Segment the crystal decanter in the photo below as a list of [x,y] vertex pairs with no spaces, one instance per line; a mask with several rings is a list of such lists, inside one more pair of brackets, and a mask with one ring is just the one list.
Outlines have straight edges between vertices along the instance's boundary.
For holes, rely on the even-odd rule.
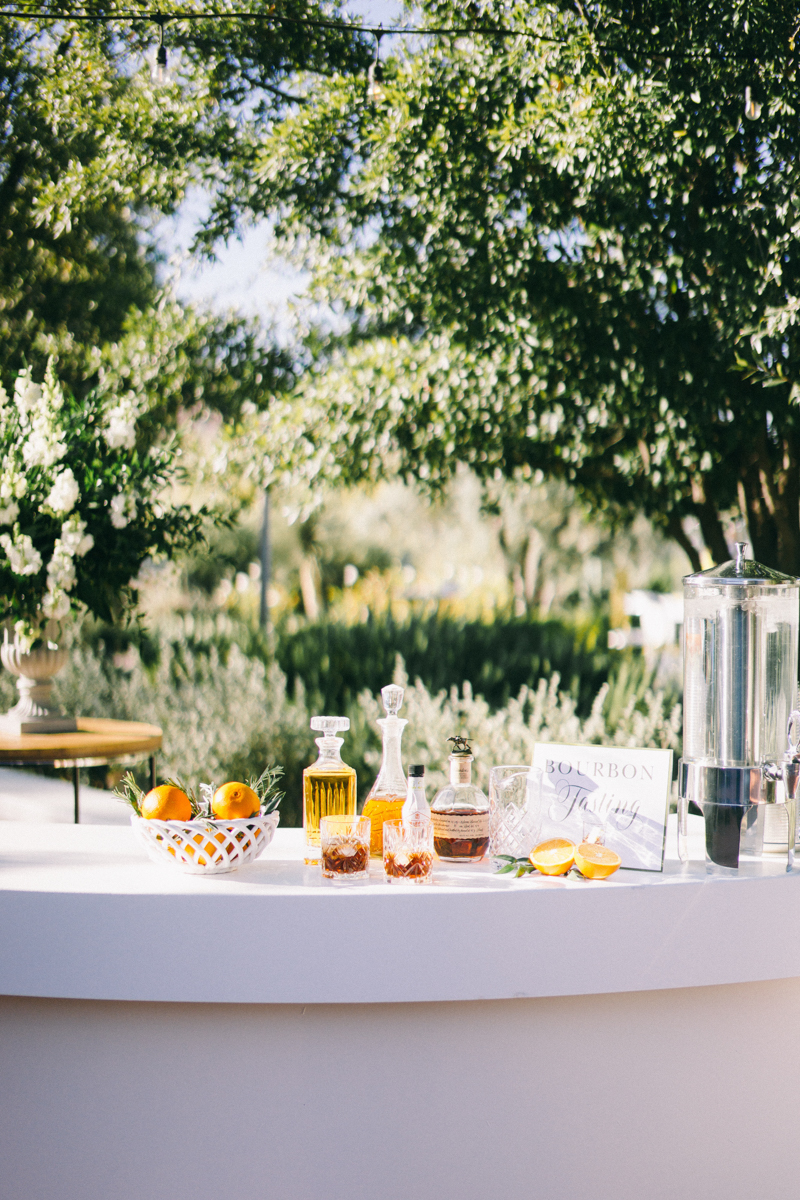
[[[350,723],[348,718],[332,716],[314,716],[310,722],[311,728],[323,734],[315,740],[320,752],[317,761],[303,771],[303,824],[306,846],[320,848],[320,821],[322,817],[332,815],[353,816],[357,812],[356,771],[342,761],[340,750],[344,740],[336,734],[349,730]],[[307,862],[318,862],[318,851],[315,857],[307,858]]]
[[404,689],[395,685],[388,685],[380,691],[387,716],[378,720],[383,738],[383,755],[380,770],[365,802],[362,815],[371,819],[371,856],[381,858],[383,853],[383,821],[400,820],[407,793],[407,783],[401,759],[401,738],[407,721],[396,716],[403,702]]

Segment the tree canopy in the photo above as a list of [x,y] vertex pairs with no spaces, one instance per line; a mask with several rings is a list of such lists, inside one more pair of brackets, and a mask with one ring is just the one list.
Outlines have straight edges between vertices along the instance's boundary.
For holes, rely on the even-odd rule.
[[[212,255],[217,240],[232,235],[241,216],[239,183],[277,115],[293,102],[285,91],[285,79],[348,69],[368,61],[359,38],[328,31],[324,39],[296,26],[234,20],[213,22],[168,20],[175,3],[162,5],[176,78],[167,87],[155,87],[148,67],[159,33],[152,23],[115,19],[114,3],[93,6],[97,21],[54,20],[72,6],[55,0],[49,19],[0,17],[0,341],[3,347],[0,374],[7,384],[26,362],[40,373],[51,354],[57,357],[60,378],[81,396],[97,387],[110,393],[131,389],[149,399],[154,427],[172,419],[178,407],[203,403],[232,418],[247,400],[260,407],[292,377],[292,360],[266,331],[237,317],[213,317],[179,304],[159,278],[160,254],[152,231],[157,220],[177,212],[192,187],[202,189],[212,205],[208,222],[198,230],[197,249]],[[286,12],[316,12],[301,0],[292,0]],[[268,6],[258,0],[249,10],[267,13]]]
[[[490,0],[469,10],[468,20],[518,31],[519,36],[420,38],[385,56],[382,103],[365,105],[362,78],[350,70],[330,74],[269,130],[240,179],[236,203],[278,216],[285,246],[312,268],[317,288],[337,298],[351,325],[345,343],[261,429],[270,469],[349,483],[400,473],[435,489],[464,461],[485,478],[551,475],[569,482],[597,510],[618,521],[642,509],[700,562],[685,522],[694,517],[715,560],[727,558],[724,517],[741,509],[758,559],[800,573],[800,426],[797,323],[800,289],[800,133],[795,41],[800,15],[797,4],[686,0],[531,5]],[[428,0],[414,9],[430,25],[465,23],[463,5]]]

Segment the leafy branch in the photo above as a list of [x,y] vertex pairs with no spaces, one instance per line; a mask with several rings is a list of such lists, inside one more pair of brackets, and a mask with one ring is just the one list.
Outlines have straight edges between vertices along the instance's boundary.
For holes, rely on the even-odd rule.
[[504,865],[497,869],[496,874],[513,874],[518,878],[536,871],[536,869],[528,858],[517,858],[513,856],[505,855],[496,855],[497,859],[503,861]]
[[128,771],[114,790],[113,794],[130,806],[137,816],[141,816],[141,802],[144,797],[144,793],[136,782],[132,772]]
[[[537,869],[531,862],[529,858],[518,858],[508,855],[494,855],[496,859],[502,861],[503,865],[498,868],[495,873],[499,875],[508,874],[513,874],[517,879],[533,873],[539,873]],[[585,877],[574,864],[566,874],[582,880]]]

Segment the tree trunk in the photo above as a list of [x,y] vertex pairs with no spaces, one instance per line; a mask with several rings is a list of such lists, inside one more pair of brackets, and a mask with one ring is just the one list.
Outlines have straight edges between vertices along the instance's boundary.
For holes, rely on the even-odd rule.
[[666,526],[666,532],[684,551],[689,559],[692,572],[699,572],[702,568],[699,554],[687,535],[682,525],[681,519],[678,514],[673,512],[668,518]]
[[[759,460],[759,475],[765,501],[774,522],[777,540],[777,565],[780,570],[796,575],[800,573],[800,483],[798,476],[797,438],[791,433],[784,437],[776,453],[770,456],[765,438],[760,447]],[[773,465],[774,457],[779,460]]]
[[775,428],[769,429],[765,418],[764,427],[759,430],[745,465],[740,465],[741,485],[753,557],[767,566],[795,575],[800,575],[800,481],[798,477],[798,437],[789,429],[779,441],[775,437]]
[[269,514],[269,488],[264,490],[264,501],[259,552],[261,573],[260,582],[260,604],[259,619],[261,627],[266,631],[269,626],[269,610],[268,597],[271,575],[271,548]]
[[544,544],[541,535],[534,527],[529,534],[524,558],[523,571],[524,594],[527,608],[532,609],[536,594],[539,569]]
[[695,507],[704,541],[716,565],[729,561],[732,556],[726,540],[721,520],[715,507],[707,498]]
[[299,576],[301,592],[305,614],[312,621],[318,620],[320,615],[320,605],[316,586],[315,573],[316,562],[312,557],[306,556],[300,561]]

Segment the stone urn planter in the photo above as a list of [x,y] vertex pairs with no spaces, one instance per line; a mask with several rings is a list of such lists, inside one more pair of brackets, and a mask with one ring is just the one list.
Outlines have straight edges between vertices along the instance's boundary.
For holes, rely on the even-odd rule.
[[16,705],[0,718],[0,734],[20,736],[24,734],[73,732],[77,730],[76,719],[65,716],[51,705],[51,694],[54,677],[67,662],[68,650],[49,641],[31,651],[24,651],[16,640],[10,640],[6,630],[0,649],[0,661],[9,672],[16,676],[20,699]]

